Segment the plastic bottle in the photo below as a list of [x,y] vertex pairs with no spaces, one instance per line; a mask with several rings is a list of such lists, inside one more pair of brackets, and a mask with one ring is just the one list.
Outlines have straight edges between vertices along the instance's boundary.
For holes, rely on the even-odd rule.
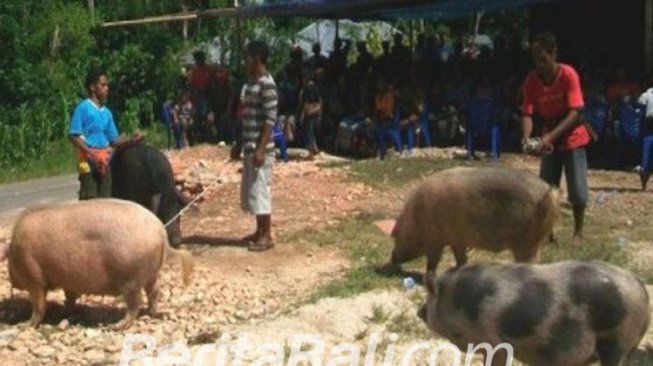
[[408,290],[412,289],[415,285],[415,280],[411,277],[407,277],[403,279],[403,285],[406,290]]

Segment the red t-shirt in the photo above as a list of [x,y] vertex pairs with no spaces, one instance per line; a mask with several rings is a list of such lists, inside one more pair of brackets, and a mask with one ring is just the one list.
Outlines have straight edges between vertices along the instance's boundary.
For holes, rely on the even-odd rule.
[[[578,74],[571,66],[564,64],[559,64],[558,72],[553,83],[547,86],[543,83],[536,71],[530,71],[523,85],[523,99],[522,110],[523,114],[528,115],[536,114],[547,121],[556,121],[555,124],[559,123],[571,109],[580,109],[584,107],[584,102]],[[566,136],[561,136],[564,140],[555,146],[560,150],[568,150],[585,146],[589,143],[590,139],[589,133],[583,124],[575,126]],[[544,124],[544,133],[549,132],[554,126]]]
[[209,67],[205,66],[197,66],[192,70],[191,79],[191,85],[196,91],[203,92],[206,90],[209,82],[210,75],[210,71]]

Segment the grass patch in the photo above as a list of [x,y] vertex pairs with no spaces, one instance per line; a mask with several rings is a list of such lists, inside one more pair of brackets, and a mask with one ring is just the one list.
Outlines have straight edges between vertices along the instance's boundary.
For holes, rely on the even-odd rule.
[[463,160],[443,159],[411,158],[413,159],[389,159],[381,161],[375,159],[347,162],[335,162],[323,164],[326,167],[334,167],[345,168],[348,172],[349,177],[352,181],[361,182],[378,189],[383,189],[399,187],[418,179],[423,179],[439,171],[459,166],[466,165]]
[[[629,270],[636,274],[649,283],[653,283],[653,269],[645,262],[635,260],[638,255],[618,245],[619,238],[624,235],[623,228],[614,217],[602,211],[594,211],[590,208],[586,214],[584,244],[579,248],[574,248],[569,245],[572,237],[574,224],[571,208],[564,204],[561,210],[560,217],[555,227],[556,243],[546,243],[540,252],[540,263],[551,263],[570,260],[589,261],[595,260],[607,262]],[[513,262],[512,254],[508,251],[493,253],[476,249],[469,253],[469,263],[498,262],[496,261]],[[650,230],[645,228],[634,228],[627,232],[628,242],[646,241],[650,237]],[[441,261],[454,263],[451,256]]]
[[43,153],[37,158],[25,161],[19,162],[10,166],[1,167],[0,172],[0,184],[16,182],[39,178],[68,174],[73,174],[76,170],[75,161],[76,157],[72,145],[68,140],[63,139],[55,142],[48,145]]
[[296,243],[298,245],[339,248],[348,254],[351,267],[347,276],[343,279],[337,280],[326,285],[316,291],[312,298],[313,301],[326,297],[346,297],[376,289],[396,287],[400,284],[400,278],[386,274],[381,269],[389,260],[393,244],[390,238],[382,233],[374,226],[373,222],[383,217],[382,213],[362,213],[354,217],[346,219],[336,224],[319,231],[309,229],[289,234],[283,238],[284,242]]
[[[344,220],[320,231],[306,230],[295,234],[286,241],[306,245],[337,247],[348,253],[352,269],[345,278],[331,283],[317,290],[313,297],[313,301],[323,297],[345,297],[376,289],[401,288],[401,278],[398,274],[390,275],[380,270],[389,260],[393,242],[373,225],[374,221],[389,217],[387,212],[368,212]],[[573,217],[570,206],[566,203],[561,206],[560,217],[555,227],[557,244],[546,244],[540,253],[540,263],[548,263],[569,260],[601,260],[631,270],[649,283],[653,283],[653,268],[644,260],[636,260],[638,255],[617,245],[620,237],[625,236],[630,243],[645,242],[653,235],[653,229],[646,225],[627,227],[620,222],[615,213],[591,206],[587,209],[585,223],[585,242],[581,248],[571,248],[569,244],[573,233]],[[328,166],[345,168],[352,180],[366,183],[380,190],[403,186],[441,170],[464,164],[464,162],[450,159],[417,159],[392,159],[384,161],[373,160],[339,163],[329,163]],[[474,250],[469,253],[469,263],[494,262],[498,261],[513,262],[511,252],[493,253],[481,250]],[[423,272],[425,268],[425,257],[402,265],[403,271]],[[439,273],[454,265],[455,261],[450,249],[446,249],[439,266]],[[479,166],[485,163],[474,163]]]
[[376,304],[372,306],[372,315],[368,320],[374,323],[379,324],[385,323],[385,321],[389,318],[390,314],[384,309],[383,305]]
[[[0,166],[0,184],[4,184],[54,176],[76,173],[76,153],[72,145],[69,140],[64,138],[49,144],[38,158],[28,160],[20,162],[7,166]],[[151,127],[143,131],[146,137],[145,142],[149,145],[159,148],[167,148],[167,133],[165,127],[162,123],[153,123]]]

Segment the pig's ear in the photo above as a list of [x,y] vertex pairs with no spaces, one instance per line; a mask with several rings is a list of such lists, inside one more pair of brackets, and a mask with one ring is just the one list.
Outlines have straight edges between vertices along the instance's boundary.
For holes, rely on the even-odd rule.
[[0,238],[0,262],[5,260],[7,257],[7,256],[9,249],[9,243],[6,242],[4,238]]
[[385,234],[391,236],[395,236],[396,220],[382,220],[380,221],[376,221],[374,224]]
[[424,274],[423,282],[429,294],[430,295],[437,296],[437,290],[436,277],[435,273],[428,271]]

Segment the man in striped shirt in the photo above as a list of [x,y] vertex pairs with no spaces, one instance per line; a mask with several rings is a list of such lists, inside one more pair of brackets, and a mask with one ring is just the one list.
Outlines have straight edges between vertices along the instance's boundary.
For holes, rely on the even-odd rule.
[[277,88],[274,80],[267,70],[266,65],[269,52],[268,46],[260,41],[253,41],[247,45],[247,54],[246,63],[248,78],[241,95],[241,101],[243,106],[242,119],[242,129],[243,163],[241,187],[241,202],[243,210],[256,216],[256,231],[243,239],[249,243],[249,251],[263,251],[271,249],[274,245],[271,233],[271,193],[272,169],[275,157],[274,142],[272,135],[272,130],[277,118]]

